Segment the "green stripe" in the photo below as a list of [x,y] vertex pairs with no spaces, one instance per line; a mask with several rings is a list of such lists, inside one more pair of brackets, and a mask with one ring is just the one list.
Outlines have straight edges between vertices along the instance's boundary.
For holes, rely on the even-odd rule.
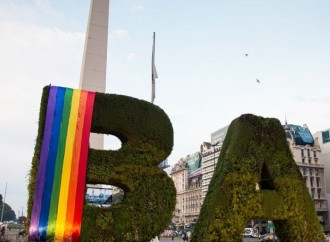
[[61,183],[62,168],[64,155],[65,151],[66,140],[68,128],[68,124],[70,115],[72,95],[73,93],[73,89],[67,88],[65,93],[64,102],[64,106],[62,119],[60,131],[59,141],[57,154],[55,166],[54,177],[49,214],[48,220],[47,235],[47,239],[53,238],[55,236],[55,232],[57,215],[59,195]]

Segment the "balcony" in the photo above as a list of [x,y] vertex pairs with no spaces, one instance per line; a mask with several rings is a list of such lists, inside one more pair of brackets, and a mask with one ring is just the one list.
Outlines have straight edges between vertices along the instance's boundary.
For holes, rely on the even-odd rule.
[[296,162],[296,164],[300,167],[307,167],[316,168],[320,168],[324,167],[324,164],[308,163],[304,162],[306,163],[299,162]]

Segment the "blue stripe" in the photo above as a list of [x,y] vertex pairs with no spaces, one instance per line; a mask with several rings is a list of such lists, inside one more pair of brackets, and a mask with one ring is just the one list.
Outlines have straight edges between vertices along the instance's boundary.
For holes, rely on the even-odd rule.
[[51,139],[50,143],[48,156],[47,161],[45,182],[43,195],[39,223],[39,230],[38,228],[39,235],[39,239],[46,240],[46,235],[48,223],[48,220],[50,204],[54,175],[56,157],[58,146],[59,137],[62,118],[64,103],[64,97],[66,88],[58,87],[56,99],[56,103],[53,121]]

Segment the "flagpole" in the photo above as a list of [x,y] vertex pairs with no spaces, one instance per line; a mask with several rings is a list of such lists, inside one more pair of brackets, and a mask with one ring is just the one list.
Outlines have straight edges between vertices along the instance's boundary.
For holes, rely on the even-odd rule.
[[151,98],[151,102],[154,103],[155,95],[155,79],[158,78],[158,77],[155,65],[155,32],[153,32],[153,39],[152,56],[152,61],[151,65],[152,73],[151,77],[152,81],[152,85]]

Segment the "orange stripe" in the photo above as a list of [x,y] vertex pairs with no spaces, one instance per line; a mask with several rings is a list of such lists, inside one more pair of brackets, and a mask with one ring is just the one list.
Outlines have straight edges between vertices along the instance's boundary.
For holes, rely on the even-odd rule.
[[93,110],[94,105],[95,93],[89,91],[87,100],[86,105],[85,119],[83,131],[82,142],[81,152],[79,166],[79,178],[77,186],[77,193],[76,200],[74,217],[73,226],[73,241],[79,241],[81,227],[82,217],[82,213],[84,200],[85,182],[86,178],[87,158],[88,160],[89,139],[91,126]]
[[76,197],[77,183],[79,178],[78,176],[79,166],[82,138],[85,116],[87,96],[87,91],[82,90],[80,96],[78,115],[76,128],[75,139],[72,158],[71,173],[69,185],[69,190],[67,204],[67,209],[65,225],[64,240],[72,238],[72,230],[74,215],[76,201]]

